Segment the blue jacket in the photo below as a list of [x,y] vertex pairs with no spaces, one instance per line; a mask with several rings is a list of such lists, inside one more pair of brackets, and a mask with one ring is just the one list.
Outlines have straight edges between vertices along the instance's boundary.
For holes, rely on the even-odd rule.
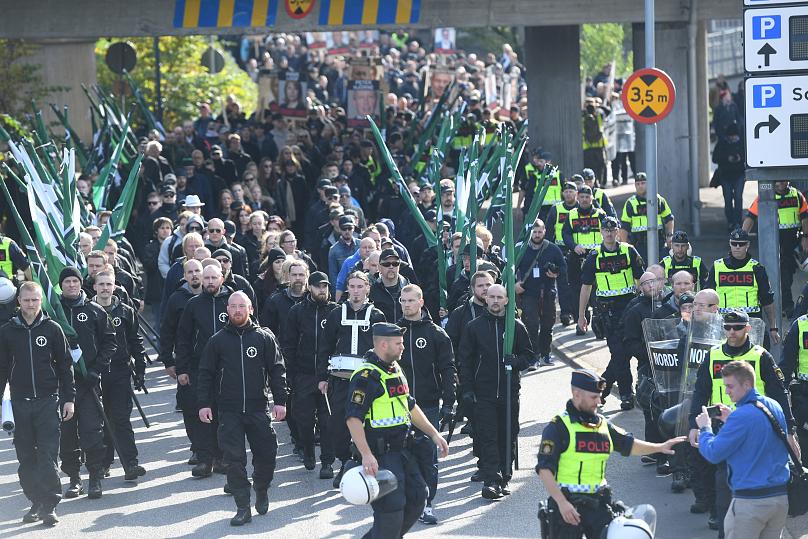
[[713,434],[709,427],[702,428],[699,437],[699,451],[705,459],[714,464],[726,461],[729,469],[728,482],[735,498],[762,498],[786,494],[789,477],[789,455],[784,443],[775,432],[766,414],[754,405],[754,401],[760,401],[770,410],[785,432],[787,427],[783,410],[775,400],[761,395],[753,387],[736,405],[736,409],[729,416],[727,421],[718,434]]

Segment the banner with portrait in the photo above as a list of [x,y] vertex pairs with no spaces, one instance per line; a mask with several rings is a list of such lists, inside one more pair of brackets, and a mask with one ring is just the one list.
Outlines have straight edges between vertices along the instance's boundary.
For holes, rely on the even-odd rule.
[[307,79],[301,74],[294,71],[284,71],[279,73],[278,78],[278,112],[284,116],[293,119],[305,119],[307,116],[306,98],[307,94]]
[[352,80],[348,81],[347,92],[347,125],[351,128],[369,128],[369,123],[366,118],[369,114],[378,125],[379,122],[381,97],[380,85],[378,81],[374,80]]
[[429,96],[433,99],[439,99],[452,83],[454,79],[455,74],[453,70],[447,68],[435,66],[431,66],[428,71],[428,80]]
[[438,54],[453,54],[456,49],[456,32],[455,28],[447,27],[442,28],[436,28],[434,32],[434,52]]
[[276,71],[267,69],[260,69],[257,77],[258,95],[258,99],[256,111],[261,121],[272,112],[276,111],[278,107],[278,76]]

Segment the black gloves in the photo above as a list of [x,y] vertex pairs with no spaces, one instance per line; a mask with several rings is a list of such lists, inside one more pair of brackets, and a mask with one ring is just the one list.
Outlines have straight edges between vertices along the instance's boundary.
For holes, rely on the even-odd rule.
[[133,386],[136,391],[145,391],[145,372],[139,371],[133,374]]

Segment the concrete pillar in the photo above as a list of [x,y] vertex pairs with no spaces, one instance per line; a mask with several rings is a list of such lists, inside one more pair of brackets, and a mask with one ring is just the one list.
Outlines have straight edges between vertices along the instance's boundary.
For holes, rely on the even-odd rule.
[[526,27],[524,43],[528,90],[529,148],[542,147],[553,154],[554,160],[566,177],[579,172],[583,165],[581,114],[580,49],[580,26],[573,26]]
[[700,21],[698,25],[697,36],[697,105],[698,117],[699,159],[698,168],[701,187],[708,187],[710,179],[711,159],[709,135],[709,84],[707,64],[707,21]]
[[[58,86],[66,89],[49,95],[47,101],[38,104],[43,113],[46,123],[59,122],[50,110],[49,102],[60,108],[67,106],[69,110],[69,122],[85,145],[90,144],[92,139],[89,103],[81,88],[82,84],[89,86],[97,83],[95,48],[95,41],[55,40],[36,42],[39,48],[31,57],[30,63],[42,66],[40,72],[45,86]],[[62,134],[62,128],[56,127],[55,131]]]
[[[690,167],[688,145],[687,58],[687,46],[688,40],[687,23],[657,23],[656,28],[656,67],[666,72],[672,79],[676,88],[676,102],[670,115],[658,124],[658,178],[659,192],[668,202],[674,215],[677,229],[691,230],[692,220],[691,204],[688,185]],[[635,24],[633,28],[634,68],[644,67],[644,29],[642,24]],[[643,170],[645,165],[643,143],[638,143],[637,148],[639,170]],[[637,141],[642,141],[644,126],[639,124]]]

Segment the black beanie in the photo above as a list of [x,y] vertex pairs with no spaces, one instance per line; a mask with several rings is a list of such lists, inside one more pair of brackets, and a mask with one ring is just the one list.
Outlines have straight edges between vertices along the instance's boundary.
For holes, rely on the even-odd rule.
[[286,258],[286,254],[280,247],[276,247],[269,250],[267,256],[267,262],[270,264],[274,262],[275,260],[282,259]]
[[61,272],[59,276],[59,285],[67,278],[71,277],[75,277],[82,281],[82,277],[81,273],[78,269],[74,267],[69,266],[64,268]]

